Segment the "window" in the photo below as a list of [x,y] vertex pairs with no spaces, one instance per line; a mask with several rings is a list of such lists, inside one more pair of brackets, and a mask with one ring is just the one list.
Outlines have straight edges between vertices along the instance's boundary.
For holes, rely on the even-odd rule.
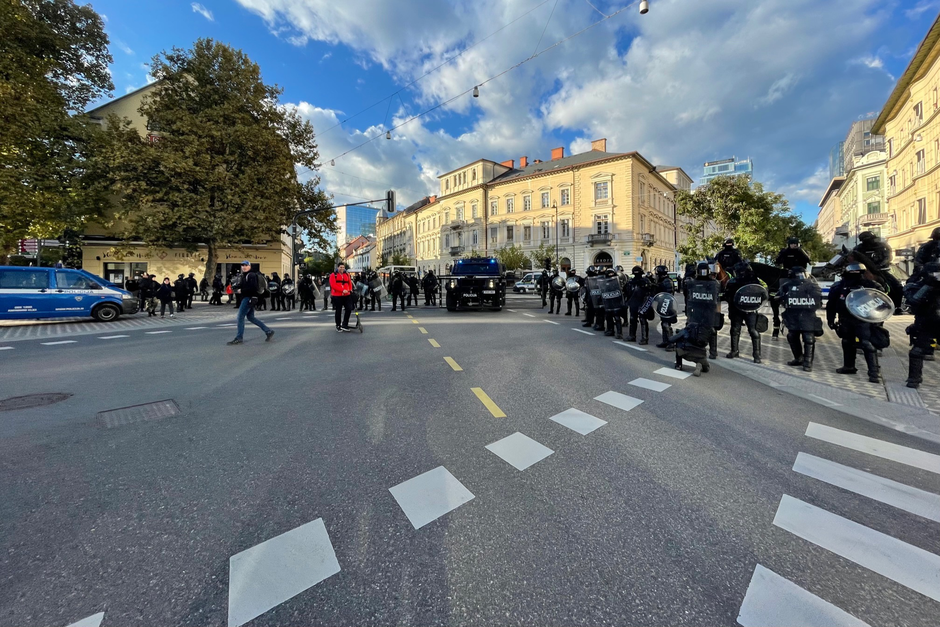
[[449,234],[445,234],[444,241],[444,247],[449,249],[450,245],[450,236]]
[[509,242],[513,242],[514,238],[514,227],[512,226],[507,226],[506,229],[506,241]]
[[609,233],[609,224],[607,215],[598,215],[595,220],[595,230],[596,234],[605,234]]
[[913,108],[914,116],[914,122],[915,126],[919,126],[923,121],[923,106],[922,102],[918,102]]
[[642,182],[639,185],[639,195],[638,200],[639,204],[646,204],[646,184]]
[[926,198],[921,198],[916,201],[917,220],[916,224],[921,225],[927,223],[926,206]]
[[888,157],[889,159],[893,158],[893,139],[889,139],[887,143],[887,149]]
[[894,195],[896,191],[896,175],[889,176],[888,195]]
[[464,209],[459,207],[456,211],[456,219],[461,222],[464,218]]
[[471,237],[471,241],[473,246],[477,246],[479,242],[477,241],[479,240],[478,231],[474,230],[472,233]]
[[530,226],[524,226],[523,229],[523,240],[527,242],[531,241],[532,231],[532,227]]
[[560,236],[563,238],[570,238],[570,219],[564,219],[560,221]]
[[933,108],[936,109],[938,108],[938,88],[935,86],[932,91],[933,97]]
[[490,243],[492,244],[496,244],[498,240],[498,228],[496,227],[491,227],[490,230]]
[[91,279],[79,274],[71,272],[57,271],[56,276],[57,285],[61,289],[80,289],[84,290],[95,289],[93,286],[101,287]]
[[478,207],[476,204],[472,204],[474,205],[471,205],[471,214],[473,219],[477,219],[478,217]]
[[531,195],[525,195],[523,198],[523,211],[527,211],[531,210]]
[[872,191],[880,189],[880,176],[874,176],[866,178],[866,191]]
[[509,213],[513,213],[514,211],[514,197],[510,197],[506,199],[506,212]]
[[916,153],[916,174],[919,175],[924,173],[925,169],[925,150],[923,149]]
[[867,202],[867,214],[875,214],[880,213],[880,201]]
[[601,202],[607,202],[609,195],[609,183],[605,181],[603,182],[596,182],[594,185],[594,197],[596,203]]
[[492,202],[491,200],[490,211],[490,216],[494,216],[498,215],[498,201],[494,200]]
[[570,188],[563,188],[560,193],[561,199],[561,206],[570,205]]
[[475,169],[471,171],[471,181],[476,181],[477,175],[476,171]]
[[550,192],[541,192],[541,208],[548,208],[550,205]]
[[546,221],[541,221],[541,230],[542,240],[546,240],[550,238],[550,222]]
[[449,224],[451,220],[450,217],[450,211],[445,211],[444,214],[444,219],[443,223],[445,224]]
[[445,179],[445,191],[449,190],[450,188],[450,179]]
[[48,270],[38,270],[32,270],[0,271],[0,288],[13,289],[45,289],[49,287],[49,274]]

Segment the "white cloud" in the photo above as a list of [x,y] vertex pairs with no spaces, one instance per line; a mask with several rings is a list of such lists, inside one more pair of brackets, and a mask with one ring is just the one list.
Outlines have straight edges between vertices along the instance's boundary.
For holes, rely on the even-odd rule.
[[320,64],[332,57],[332,52],[328,52],[324,54],[323,54],[320,60]]
[[933,12],[940,8],[940,1],[936,0],[920,0],[914,7],[905,11],[905,16],[909,19],[914,20],[920,18],[922,14],[929,11]]
[[115,38],[114,42],[116,46],[126,54],[129,55],[134,55],[134,51],[125,43],[119,39]]
[[794,73],[787,73],[786,75],[772,84],[764,97],[758,98],[757,102],[762,105],[770,105],[779,100],[796,85],[798,78]]
[[200,3],[193,2],[191,5],[193,12],[201,14],[205,18],[210,21],[214,21],[214,17],[212,12]]

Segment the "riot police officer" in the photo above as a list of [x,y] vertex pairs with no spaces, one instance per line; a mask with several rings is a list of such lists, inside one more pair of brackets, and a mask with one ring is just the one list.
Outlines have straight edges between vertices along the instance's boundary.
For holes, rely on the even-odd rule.
[[290,276],[285,276],[282,281],[282,285],[281,289],[283,301],[282,300],[283,306],[286,311],[290,311],[294,308],[296,301],[295,287],[293,281]]
[[795,266],[806,268],[810,267],[811,261],[807,253],[801,247],[799,237],[792,236],[788,238],[786,247],[780,250],[775,260],[775,265],[779,266],[788,271]]
[[561,277],[557,269],[555,269],[551,277],[550,284],[550,314],[555,313],[556,315],[561,313],[561,304],[565,289],[565,282],[563,277]]
[[[668,268],[663,265],[659,265],[654,269],[656,281],[655,287],[653,290],[653,295],[661,293],[675,294],[675,285],[668,273]],[[662,342],[656,345],[659,348],[665,348],[671,351],[669,339],[673,334],[672,324],[676,322],[677,318],[671,318],[665,319],[661,318],[661,324]]]
[[891,248],[878,236],[870,231],[864,231],[858,235],[859,242],[853,252],[860,254],[872,262],[873,266],[878,270],[877,275],[880,281],[884,283],[886,288],[896,307],[896,313],[901,313],[900,306],[902,301],[903,289],[900,283],[890,272],[890,264],[892,256]]
[[547,270],[542,270],[541,274],[538,279],[537,284],[542,302],[541,307],[544,308],[547,303],[547,296],[549,289],[549,285],[550,281]]
[[643,269],[639,266],[634,266],[631,271],[632,276],[627,285],[629,296],[627,304],[630,316],[627,342],[637,342],[637,326],[641,327],[639,345],[646,345],[649,341],[649,320],[644,313],[639,313],[647,302],[652,293],[653,285],[644,274]]
[[868,368],[869,382],[880,383],[880,372],[876,350],[871,341],[871,323],[860,320],[851,314],[846,307],[845,298],[852,291],[859,288],[880,289],[880,285],[863,277],[864,269],[860,264],[851,263],[847,265],[843,271],[841,280],[834,283],[830,289],[826,310],[828,326],[836,331],[841,339],[844,365],[835,371],[840,374],[853,375],[857,373],[856,365],[856,338],[863,351]]
[[915,271],[917,271],[930,262],[940,262],[940,226],[932,231],[930,240],[920,246],[917,251],[914,258],[914,263]]
[[725,357],[730,358],[736,358],[740,356],[739,347],[742,328],[745,323],[752,342],[752,354],[754,363],[761,363],[761,336],[757,328],[757,323],[759,314],[756,309],[752,311],[744,311],[738,307],[735,298],[739,290],[744,286],[755,284],[765,287],[760,279],[756,277],[750,264],[746,262],[740,262],[734,267],[735,275],[728,283],[723,298],[729,305],[731,350]]
[[179,274],[177,279],[173,285],[173,290],[177,307],[177,311],[180,312],[184,311],[186,307],[186,303],[188,299],[188,282],[183,274]]
[[783,320],[788,332],[787,337],[794,359],[786,363],[790,366],[802,366],[804,371],[811,372],[813,366],[816,336],[822,334],[821,321],[815,313],[822,305],[821,291],[816,283],[808,279],[805,268],[795,266],[788,272],[788,280],[780,288],[779,297],[784,308]]
[[596,278],[597,274],[597,269],[593,265],[586,268],[586,278],[585,283],[587,290],[584,307],[585,315],[585,319],[582,324],[582,327],[592,327],[595,321],[596,313],[591,294],[591,286],[594,282],[590,279]]
[[729,237],[724,240],[723,248],[715,255],[715,259],[725,271],[731,273],[735,265],[743,260],[739,250],[735,248],[733,238]]
[[373,271],[370,271],[367,276],[367,280],[369,284],[369,299],[370,311],[376,311],[376,304],[378,304],[378,311],[382,311],[381,302],[381,285],[378,290],[372,287],[380,282],[377,272]]
[[[572,316],[572,305],[574,305],[575,311],[574,316],[580,316],[580,302],[579,291],[572,292],[566,290],[567,306],[566,316]],[[568,280],[574,279],[583,288],[584,284],[584,280],[582,277],[578,276],[575,269],[572,268],[568,270]]]
[[397,271],[392,275],[390,291],[393,306],[392,311],[397,311],[397,303],[400,301],[402,311],[406,311],[406,293],[408,289],[404,276],[400,271]]
[[436,305],[436,293],[438,286],[438,281],[433,270],[429,270],[423,279],[422,284],[425,294],[425,306]]
[[186,286],[187,290],[186,297],[186,309],[192,309],[194,297],[198,290],[199,284],[195,277],[195,273],[190,273],[186,279]]
[[[606,324],[605,336],[614,336],[618,339],[623,339],[623,320],[626,313],[625,303],[623,297],[623,290],[625,281],[621,279],[621,274],[615,270],[609,269],[603,274],[607,283],[602,290],[602,294],[604,301],[605,320]],[[612,285],[616,288],[611,289]]]
[[716,338],[720,312],[720,285],[712,274],[712,270],[708,262],[702,261],[696,265],[696,276],[688,286],[689,302],[687,308],[688,314],[686,327],[677,335],[671,338],[676,347],[676,369],[682,370],[684,359],[695,363],[694,376],[709,372],[710,367],[705,350],[712,345],[712,338]]
[[906,291],[908,295],[907,300],[915,317],[914,322],[908,329],[911,340],[912,347],[909,353],[909,372],[906,384],[910,388],[916,388],[922,383],[924,359],[933,355],[932,342],[940,336],[940,261],[928,261],[921,269],[919,283],[909,283]]
[[277,272],[272,272],[271,278],[268,282],[271,295],[271,311],[279,311],[284,309],[283,296],[281,292],[282,279],[279,276]]

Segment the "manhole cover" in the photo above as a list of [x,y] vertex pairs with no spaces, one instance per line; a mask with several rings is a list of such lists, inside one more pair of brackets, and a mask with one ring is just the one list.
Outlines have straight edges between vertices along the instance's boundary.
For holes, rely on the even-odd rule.
[[96,415],[99,425],[105,428],[110,428],[140,422],[160,419],[180,414],[180,410],[175,401],[169,399],[161,401],[100,412]]
[[45,406],[57,403],[70,398],[73,394],[63,393],[44,393],[42,394],[34,394],[9,398],[0,400],[0,412],[17,410]]

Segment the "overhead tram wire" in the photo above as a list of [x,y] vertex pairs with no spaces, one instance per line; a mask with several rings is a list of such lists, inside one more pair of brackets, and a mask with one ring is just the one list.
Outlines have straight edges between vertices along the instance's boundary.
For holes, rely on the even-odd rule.
[[440,64],[436,66],[390,95],[384,97],[365,108],[328,128],[318,134],[321,136],[330,131],[368,111],[387,100],[391,101],[394,97],[436,71],[455,60],[461,56],[513,24],[549,2],[551,0],[543,0],[542,2],[517,17],[478,41],[453,56],[446,59]]
[[332,158],[333,161],[351,153],[383,136],[387,135],[393,131],[450,103],[480,87],[500,77],[568,41],[580,35],[598,25],[609,20],[630,8],[637,5],[640,0],[635,0],[629,4],[567,37],[558,41],[540,52],[534,53],[525,59],[472,87],[415,115],[377,135]]

